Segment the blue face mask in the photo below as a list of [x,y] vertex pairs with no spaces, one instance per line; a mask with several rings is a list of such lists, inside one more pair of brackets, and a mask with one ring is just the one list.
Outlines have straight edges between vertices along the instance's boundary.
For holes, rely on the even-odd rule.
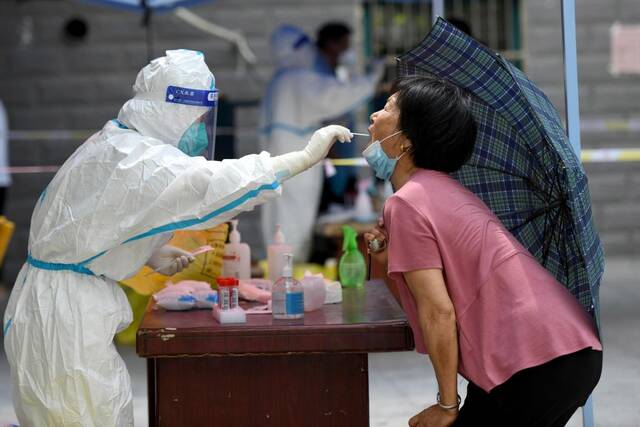
[[201,122],[197,122],[190,126],[184,133],[179,142],[178,147],[181,151],[190,156],[197,156],[203,153],[203,151],[209,146],[209,138],[205,124]]
[[385,180],[389,180],[391,177],[398,161],[404,154],[404,153],[393,159],[388,157],[382,148],[381,143],[386,140],[402,132],[403,131],[398,131],[380,140],[376,140],[365,149],[362,154],[378,178]]
[[216,116],[217,112],[216,108],[212,108],[197,119],[183,134],[178,143],[178,147],[181,151],[190,156],[198,156],[203,155],[211,161],[214,148],[215,138]]

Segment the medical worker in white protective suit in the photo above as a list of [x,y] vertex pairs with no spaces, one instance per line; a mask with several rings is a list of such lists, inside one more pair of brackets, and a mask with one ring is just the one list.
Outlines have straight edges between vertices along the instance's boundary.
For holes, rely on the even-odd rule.
[[[345,83],[331,76],[317,72],[314,68],[316,54],[314,45],[303,31],[293,26],[288,25],[280,27],[273,35],[271,42],[277,69],[269,84],[261,106],[260,129],[260,147],[275,155],[301,149],[314,131],[325,120],[339,116],[356,108],[372,96],[383,71],[382,64],[378,64],[375,72],[370,75],[353,79]],[[293,246],[296,259],[304,262],[310,254],[312,235],[320,200],[323,182],[323,168],[318,164],[312,170],[289,181],[280,198],[265,204],[262,208],[262,230],[265,244],[270,244],[277,224],[281,225],[288,243]]]
[[280,194],[282,181],[303,171],[324,158],[335,140],[346,141],[352,137],[345,127],[331,126],[318,130],[301,150],[274,157],[266,152],[216,163],[196,156],[210,147],[214,132],[216,90],[213,76],[199,52],[179,50],[153,61],[138,74],[134,87],[135,96],[123,106],[118,116],[76,150],[52,180],[37,202],[31,223],[28,261],[21,270],[11,295],[3,323],[5,347],[10,365],[15,409],[22,427],[35,426],[129,426],[133,424],[132,392],[128,373],[112,342],[114,335],[132,322],[132,313],[125,295],[115,282],[135,274],[145,263],[169,276],[186,266],[192,259],[188,253],[166,245],[172,230],[208,228],[229,220],[238,214]]

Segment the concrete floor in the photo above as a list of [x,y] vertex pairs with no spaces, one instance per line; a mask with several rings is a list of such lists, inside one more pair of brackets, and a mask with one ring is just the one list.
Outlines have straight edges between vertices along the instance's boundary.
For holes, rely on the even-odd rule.
[[[640,387],[640,259],[609,259],[604,283],[601,290],[602,318],[605,350],[603,376],[594,394],[595,417],[597,426],[616,427],[640,427],[640,407],[637,403]],[[427,359],[413,352],[370,355],[369,359],[370,369],[370,418],[372,427],[405,426],[410,417],[435,401],[437,387],[432,369]],[[133,382],[136,426],[140,427],[148,425],[146,409],[146,373],[144,360],[138,358],[132,348],[122,348],[121,352],[129,367]],[[8,366],[3,350],[0,354],[0,425],[16,420],[11,403]],[[580,413],[576,413],[568,425],[574,427],[583,425]],[[460,390],[463,397],[466,386],[460,378]],[[5,309],[0,305],[0,314]]]

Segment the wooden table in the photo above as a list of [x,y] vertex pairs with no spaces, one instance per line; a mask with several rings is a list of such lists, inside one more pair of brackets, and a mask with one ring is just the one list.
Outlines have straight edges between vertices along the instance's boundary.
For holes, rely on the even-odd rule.
[[269,315],[249,315],[246,324],[221,326],[213,318],[209,310],[174,312],[153,309],[153,302],[148,308],[137,334],[137,353],[148,361],[149,426],[222,426],[226,427],[263,426],[288,427],[369,426],[368,365],[367,353],[412,350],[414,344],[410,329],[403,313],[382,281],[368,282],[362,290],[343,290],[343,304],[326,305],[320,310],[305,314],[304,320],[290,321],[275,320]]

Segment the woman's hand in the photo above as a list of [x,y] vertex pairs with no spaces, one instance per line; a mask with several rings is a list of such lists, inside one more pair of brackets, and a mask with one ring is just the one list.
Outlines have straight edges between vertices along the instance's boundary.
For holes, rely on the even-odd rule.
[[432,405],[411,418],[408,423],[409,427],[449,427],[454,423],[458,415],[458,410],[446,410],[437,405]]
[[382,219],[379,219],[378,224],[371,230],[364,233],[365,242],[367,243],[368,251],[374,261],[383,265],[386,270],[388,259],[388,236]]

